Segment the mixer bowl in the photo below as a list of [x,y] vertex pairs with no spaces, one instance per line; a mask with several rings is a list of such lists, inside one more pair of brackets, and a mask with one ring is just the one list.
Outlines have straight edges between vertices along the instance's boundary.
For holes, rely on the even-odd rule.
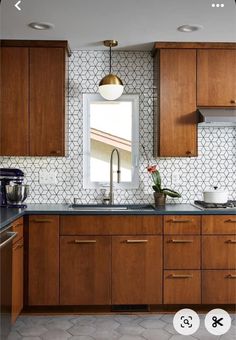
[[28,195],[29,191],[29,185],[13,184],[15,185],[6,185],[6,196],[8,203],[13,204],[20,204],[24,202]]

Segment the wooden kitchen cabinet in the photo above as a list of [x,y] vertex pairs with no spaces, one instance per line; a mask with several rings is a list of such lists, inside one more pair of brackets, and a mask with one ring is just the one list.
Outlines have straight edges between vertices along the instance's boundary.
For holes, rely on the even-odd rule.
[[218,236],[213,235],[209,236],[202,236],[202,269],[236,269],[236,235],[231,235],[227,236],[223,235]]
[[29,90],[29,81],[28,77],[29,73],[29,57],[27,48],[15,47],[1,47],[1,91],[0,124],[0,154],[3,156],[20,156],[29,155],[29,131],[28,127],[29,123],[29,111],[28,107],[29,95],[28,88]]
[[199,49],[197,52],[197,106],[211,106],[236,107],[236,49]]
[[28,297],[27,305],[40,305],[44,306],[49,305],[59,305],[59,216],[51,215],[31,215],[29,219],[28,236],[27,234],[28,242],[27,248],[28,254]]
[[1,113],[1,155],[6,156],[65,156],[65,112],[66,70],[67,42],[61,41],[56,42],[50,41],[10,41],[2,40],[1,65],[2,70],[1,81],[2,100]]
[[164,273],[164,295],[163,299],[165,304],[201,304],[201,270],[173,270],[169,271],[165,270]]
[[236,270],[204,270],[202,274],[202,304],[236,304]]
[[135,236],[112,236],[112,305],[133,304],[158,304],[162,303],[162,236],[147,236],[143,235]]
[[109,236],[60,236],[60,305],[107,305],[111,304],[111,281],[111,240]]
[[65,51],[61,48],[47,48],[29,48],[30,58],[30,155],[37,156],[65,156],[65,70]]
[[[158,50],[155,55],[154,62],[154,80],[156,89],[154,133],[155,145],[154,150],[155,156],[168,157],[182,157],[197,156],[197,124],[196,101],[196,49],[169,49],[168,48]],[[157,103],[158,98],[160,102]]]
[[12,231],[18,233],[14,240],[12,250],[12,308],[11,315],[12,323],[14,323],[18,316],[21,312],[23,308],[23,303],[24,291],[23,287],[24,281],[24,248],[23,225],[23,218],[20,218],[13,222],[12,227]]

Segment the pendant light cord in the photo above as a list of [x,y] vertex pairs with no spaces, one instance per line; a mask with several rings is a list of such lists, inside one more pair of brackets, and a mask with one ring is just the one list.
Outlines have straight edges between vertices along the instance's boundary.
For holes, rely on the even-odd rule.
[[111,73],[111,56],[112,58],[111,53],[111,45],[110,48],[110,75]]

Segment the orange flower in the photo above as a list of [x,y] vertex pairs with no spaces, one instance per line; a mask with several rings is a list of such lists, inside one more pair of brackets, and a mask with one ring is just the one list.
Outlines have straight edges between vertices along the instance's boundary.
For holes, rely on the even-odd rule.
[[147,170],[149,173],[153,173],[157,171],[156,166],[157,165],[151,165],[153,166],[149,166],[148,165]]

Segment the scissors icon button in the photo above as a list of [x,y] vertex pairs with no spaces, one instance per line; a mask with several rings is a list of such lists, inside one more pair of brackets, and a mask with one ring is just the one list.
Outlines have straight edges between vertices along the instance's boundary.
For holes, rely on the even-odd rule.
[[221,326],[222,326],[224,325],[220,322],[224,319],[222,318],[217,319],[217,317],[215,316],[213,316],[212,319],[214,321],[212,325],[212,327],[216,328],[218,325]]

